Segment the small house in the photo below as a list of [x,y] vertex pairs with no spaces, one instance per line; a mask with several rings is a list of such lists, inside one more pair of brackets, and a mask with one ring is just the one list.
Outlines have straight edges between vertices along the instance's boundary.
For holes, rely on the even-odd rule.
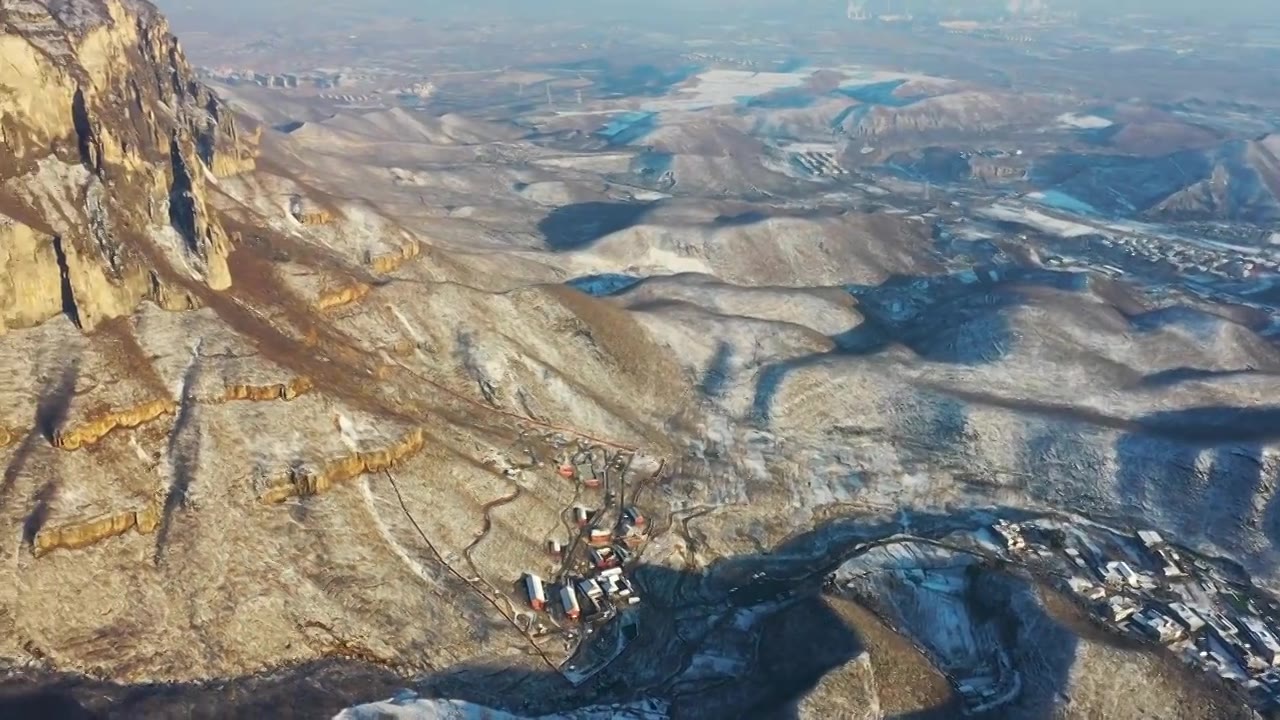
[[576,620],[580,617],[581,609],[576,594],[571,586],[566,584],[560,587],[560,595],[561,601],[565,615],[571,620]]
[[546,601],[545,586],[543,580],[537,575],[527,572],[524,578],[526,591],[530,606],[533,610],[540,611],[544,609]]

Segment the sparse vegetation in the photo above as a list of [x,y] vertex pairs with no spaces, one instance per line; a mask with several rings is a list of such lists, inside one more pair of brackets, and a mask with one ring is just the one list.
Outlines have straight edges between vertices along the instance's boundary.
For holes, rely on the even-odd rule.
[[[1097,607],[1056,594],[1072,532],[1029,529],[1039,560],[993,547],[992,521],[1067,512],[1083,527],[1159,527],[1221,580],[1227,611],[1268,617],[1275,603],[1249,587],[1276,584],[1280,518],[1275,329],[1280,171],[1273,88],[1255,78],[1267,30],[1226,53],[1209,34],[1147,21],[1139,41],[1194,46],[1196,53],[1128,52],[1132,27],[1073,21],[1069,42],[1043,3],[1007,18],[878,18],[854,2],[844,21],[821,3],[787,3],[785,23],[768,22],[767,1],[663,33],[636,32],[714,5],[660,0],[633,9],[639,25],[536,19],[545,4],[528,3],[477,22],[440,23],[443,2],[419,6],[413,23],[371,6],[348,14],[334,2],[256,4],[238,29],[225,2],[176,8],[184,24],[223,13],[191,41],[202,60],[237,71],[193,70],[160,14],[139,0],[13,1],[0,11],[0,429],[0,513],[13,550],[0,591],[0,714],[44,715],[84,707],[111,716],[327,714],[410,685],[429,708],[635,717],[952,717],[962,709],[992,717],[1238,717],[1237,696],[1186,671],[1167,652],[1083,613]],[[536,573],[554,587],[591,574],[586,564],[627,568],[598,617],[530,606],[517,578]],[[1242,659],[1237,685],[1280,680]],[[576,505],[599,513],[579,528]],[[1160,643],[1178,633],[1153,621]]]

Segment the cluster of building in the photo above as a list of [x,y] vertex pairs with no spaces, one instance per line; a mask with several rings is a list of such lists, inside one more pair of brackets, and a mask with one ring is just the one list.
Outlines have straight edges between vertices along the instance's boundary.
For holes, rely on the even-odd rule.
[[559,578],[550,593],[546,581],[533,572],[525,573],[523,582],[530,607],[536,611],[550,611],[548,597],[555,597],[555,608],[567,621],[611,619],[619,608],[638,604],[641,599],[624,569],[635,559],[640,548],[647,538],[648,521],[640,510],[632,505],[616,508],[613,488],[609,486],[606,466],[604,477],[597,473],[590,454],[584,453],[559,465],[558,474],[565,479],[574,480],[587,490],[604,489],[604,507],[597,510],[578,503],[571,508],[572,520],[580,536],[567,548],[560,540],[552,539],[547,542],[548,553],[562,564]]
[[[605,619],[611,618],[617,607],[639,604],[640,598],[631,581],[624,573],[624,567],[635,558],[638,545],[643,542],[646,519],[636,508],[623,508],[621,520],[613,530],[599,527],[591,523],[595,514],[580,505],[574,507],[574,517],[583,533],[586,565],[577,572],[566,573],[557,585],[555,593],[560,611],[569,621]],[[535,573],[525,573],[524,582],[530,607],[537,611],[547,610],[547,582]],[[554,557],[563,558],[564,546],[558,540],[550,540],[547,548]]]
[[1111,248],[1126,255],[1154,262],[1165,262],[1183,274],[1214,275],[1232,279],[1242,279],[1280,272],[1280,264],[1275,257],[1264,253],[1252,255],[1242,255],[1238,252],[1226,252],[1213,248],[1146,235],[1100,236],[1097,241],[1103,246]]
[[254,85],[267,88],[286,89],[308,88],[327,89],[342,87],[347,80],[342,73],[269,73],[250,70],[219,68],[201,68],[197,71],[200,77],[217,81],[230,85]]
[[808,151],[792,153],[791,162],[803,173],[817,177],[834,177],[847,175],[848,171],[839,165],[834,153],[830,152],[809,150]]
[[1086,532],[1045,527],[1037,522],[1019,524],[1001,520],[991,528],[1011,554],[1050,561],[1060,552],[1074,567],[1065,580],[1070,590],[1092,608],[1095,616],[1118,630],[1167,647],[1187,663],[1237,685],[1257,707],[1268,710],[1280,709],[1280,643],[1274,618],[1267,616],[1273,609],[1215,577],[1213,571],[1167,544],[1157,531],[1143,530],[1123,545],[1111,544],[1114,550],[1106,553]]
[[[615,567],[603,571],[594,577],[571,578],[557,585],[555,596],[565,618],[574,621],[584,618],[591,619],[597,616],[608,616],[612,614],[613,603],[633,605],[640,601],[630,580],[623,575],[621,568]],[[527,573],[523,578],[531,609],[545,612],[548,608],[547,583],[537,574]]]
[[727,66],[750,70],[760,70],[760,64],[754,60],[718,54],[702,52],[688,52],[681,55],[682,59],[699,66]]
[[996,644],[996,665],[985,668],[986,672],[977,673],[956,681],[955,687],[965,704],[967,714],[980,714],[988,712],[1016,698],[1022,690],[1022,675],[1014,669],[1008,655]]

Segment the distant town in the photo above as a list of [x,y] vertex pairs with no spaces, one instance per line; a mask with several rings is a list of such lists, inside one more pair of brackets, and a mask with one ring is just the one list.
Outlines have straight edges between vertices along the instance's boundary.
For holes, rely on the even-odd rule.
[[[990,528],[1010,557],[1049,574],[1092,612],[1093,619],[1119,633],[1163,646],[1193,668],[1215,675],[1240,689],[1260,712],[1280,709],[1280,611],[1273,601],[1254,592],[1245,579],[1216,564],[1170,544],[1155,530],[1141,530],[1129,537],[1099,526],[1079,526],[1053,518],[1020,522],[999,521]],[[991,692],[988,688],[960,686],[960,692],[972,701],[980,701]]]

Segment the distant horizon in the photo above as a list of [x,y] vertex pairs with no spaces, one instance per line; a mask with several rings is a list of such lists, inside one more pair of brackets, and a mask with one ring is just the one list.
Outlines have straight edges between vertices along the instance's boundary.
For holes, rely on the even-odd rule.
[[[471,18],[493,12],[505,18],[539,18],[549,21],[599,22],[644,21],[647,26],[691,22],[774,19],[804,21],[817,18],[844,19],[849,0],[811,0],[798,7],[790,0],[646,0],[643,4],[627,0],[547,0],[533,5],[525,0],[432,0],[428,5],[414,0],[317,0],[305,5],[309,12],[434,19]],[[1035,14],[1045,8],[1051,12],[1076,12],[1097,18],[1131,15],[1147,15],[1173,21],[1280,24],[1273,0],[1223,0],[1210,6],[1196,0],[958,0],[854,0],[873,15],[940,9],[940,14],[962,15],[971,11],[994,15]],[[152,0],[161,10],[179,17],[194,15],[205,17],[223,16],[228,20],[260,20],[264,14],[293,14],[298,0],[225,0],[216,6],[194,5],[188,0]]]

